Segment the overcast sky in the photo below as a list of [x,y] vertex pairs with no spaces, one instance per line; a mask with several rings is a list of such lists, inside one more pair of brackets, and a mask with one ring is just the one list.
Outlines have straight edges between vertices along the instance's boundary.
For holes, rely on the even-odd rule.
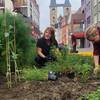
[[[42,31],[48,26],[49,26],[50,21],[49,20],[49,10],[50,0],[37,0],[38,4],[39,4],[40,16],[40,30]],[[71,2],[72,10],[76,10],[80,7],[81,3],[81,0],[68,0]],[[56,0],[56,2],[57,4],[62,3],[66,2],[64,1],[66,0]],[[60,10],[58,11],[62,13],[62,10]]]

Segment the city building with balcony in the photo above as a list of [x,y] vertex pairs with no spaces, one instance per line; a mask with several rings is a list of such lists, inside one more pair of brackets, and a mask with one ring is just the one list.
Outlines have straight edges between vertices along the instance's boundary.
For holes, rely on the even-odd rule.
[[13,5],[11,0],[0,0],[0,11],[2,14],[5,10],[12,11],[13,11]]
[[5,10],[5,9],[10,11],[11,12],[16,12],[22,15],[26,22],[27,22],[31,25],[29,26],[32,27],[32,36],[36,39],[40,37],[40,32],[39,27],[40,29],[39,25],[40,27],[40,21],[39,23],[40,16],[39,7],[36,1],[37,0],[0,0],[0,12],[4,12]]
[[96,24],[100,26],[100,0],[92,0],[92,16],[93,24]]
[[[84,15],[84,25],[85,27],[84,27],[84,32],[90,25],[94,23],[98,23],[98,16],[99,16],[99,12],[100,10],[97,9],[100,8],[99,6],[100,6],[100,2],[98,2],[99,4],[97,4],[97,0],[81,0],[81,8],[83,9],[81,10]],[[90,47],[90,48],[93,47],[91,42],[86,39],[85,39],[85,47]],[[98,1],[100,1],[100,0],[98,0]]]
[[70,41],[69,39],[70,43],[69,45],[73,48],[73,44],[75,43],[76,47],[74,48],[78,47],[79,48],[85,48],[85,37],[84,28],[84,24],[83,19],[84,21],[84,15],[81,11],[81,8],[80,8],[74,13],[72,13],[71,18],[71,20],[69,29],[69,33]]
[[31,23],[32,31],[32,36],[36,39],[40,37],[40,29],[39,31],[40,26],[39,28],[40,24],[39,20],[40,18],[39,6],[36,1],[37,0],[12,0],[13,2],[15,12],[17,9],[18,13],[19,13],[25,17],[26,20],[27,18],[27,21]]
[[0,12],[1,14],[4,10],[4,9],[5,3],[4,5],[4,0],[0,0]]
[[92,23],[92,1],[90,0],[81,0],[81,4],[82,12],[84,15],[84,21],[85,29],[89,27]]
[[68,45],[68,17],[66,20],[66,16],[59,16],[58,20],[59,20],[57,31],[57,36],[58,34],[57,38],[58,36],[58,42],[59,44]]

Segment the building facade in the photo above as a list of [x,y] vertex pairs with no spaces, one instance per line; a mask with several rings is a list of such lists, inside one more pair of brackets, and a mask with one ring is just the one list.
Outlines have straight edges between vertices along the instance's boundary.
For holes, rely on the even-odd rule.
[[4,5],[4,0],[0,0],[0,12],[1,14],[4,10],[4,9],[5,3]]
[[[84,21],[84,15],[81,11],[81,8],[79,8],[76,12],[72,13],[71,18],[70,31],[69,38],[70,38],[69,42],[70,40],[70,44],[69,44],[71,48],[75,47],[75,51],[73,48],[72,51],[76,52],[76,48],[84,48],[85,46],[85,39],[84,28],[84,24],[83,19]],[[73,45],[75,42],[75,46]]]
[[71,5],[69,0],[65,0],[65,3],[63,4],[56,4],[56,0],[51,0],[49,8],[50,8],[50,25],[54,27],[55,27],[55,26],[58,22],[58,18],[60,16],[57,16],[58,11],[57,13],[57,8],[62,7],[63,9],[63,16],[66,17],[66,22],[71,13]]
[[5,9],[9,11],[13,11],[13,5],[11,0],[0,0],[0,12],[2,13]]
[[[56,0],[51,0],[49,8],[50,8],[50,26],[54,27],[56,30],[56,38],[58,42],[58,44],[68,44],[68,30],[67,23],[68,25],[68,20],[71,14],[71,4],[69,0],[65,0],[64,4],[56,4]],[[64,8],[63,9],[63,16],[57,16],[58,14],[58,10],[56,10],[60,7]]]
[[[95,0],[94,1],[90,0],[81,0],[81,4],[82,12],[84,15],[84,24],[85,28],[84,26],[84,32],[92,23],[93,25],[93,8],[92,7],[93,3]],[[89,48],[87,47],[92,47],[91,42],[86,39],[85,40],[85,47],[86,47]]]
[[81,0],[81,4],[82,12],[84,15],[84,21],[85,29],[89,27],[92,23],[92,1],[90,0]]
[[100,0],[92,0],[92,19],[94,24],[100,25]]
[[40,34],[39,28],[40,24],[39,20],[40,18],[39,6],[38,5],[36,1],[37,0],[14,0],[14,2],[13,2],[15,10],[17,9],[26,19],[29,19],[27,20],[31,23],[32,27],[31,25],[32,29],[32,35],[35,39],[39,38]]
[[36,1],[37,0],[0,0],[0,8],[1,12],[5,10],[3,9],[6,9],[12,12],[16,12],[21,14],[28,23],[30,23],[30,24],[32,28],[32,35],[36,40],[40,35],[39,27],[40,25],[40,21],[39,23],[40,16],[39,7]]

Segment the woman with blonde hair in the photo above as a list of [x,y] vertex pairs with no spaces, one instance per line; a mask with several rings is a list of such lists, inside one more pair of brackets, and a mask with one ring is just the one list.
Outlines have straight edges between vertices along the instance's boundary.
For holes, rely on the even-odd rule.
[[54,60],[56,59],[52,56],[50,56],[50,50],[51,46],[55,45],[57,47],[58,46],[57,42],[55,38],[55,30],[51,27],[47,27],[45,30],[42,38],[38,39],[36,46],[37,52],[37,57],[35,59],[36,64],[39,68],[40,67],[44,66],[47,61],[50,60]]
[[94,51],[93,49],[94,62],[95,66],[94,70],[94,74],[96,74],[97,75],[99,71],[100,73],[100,26],[92,25],[86,30],[86,38],[93,43]]

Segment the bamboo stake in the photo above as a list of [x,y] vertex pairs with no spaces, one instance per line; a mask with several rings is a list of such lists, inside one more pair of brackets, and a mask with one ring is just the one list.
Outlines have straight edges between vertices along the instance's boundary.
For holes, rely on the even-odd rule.
[[6,60],[7,70],[6,75],[8,88],[9,88],[13,87],[10,85],[12,84],[11,79],[11,72],[10,59],[10,54],[9,41],[9,33],[7,33],[6,24],[6,8],[5,10],[4,16],[5,18],[4,17],[5,23],[5,31],[4,35],[5,33],[6,46]]
[[[17,64],[17,59],[14,59],[15,69],[15,81],[17,84],[17,80],[20,81],[20,75]],[[15,23],[15,13],[14,16],[14,51],[16,55],[16,36]]]

